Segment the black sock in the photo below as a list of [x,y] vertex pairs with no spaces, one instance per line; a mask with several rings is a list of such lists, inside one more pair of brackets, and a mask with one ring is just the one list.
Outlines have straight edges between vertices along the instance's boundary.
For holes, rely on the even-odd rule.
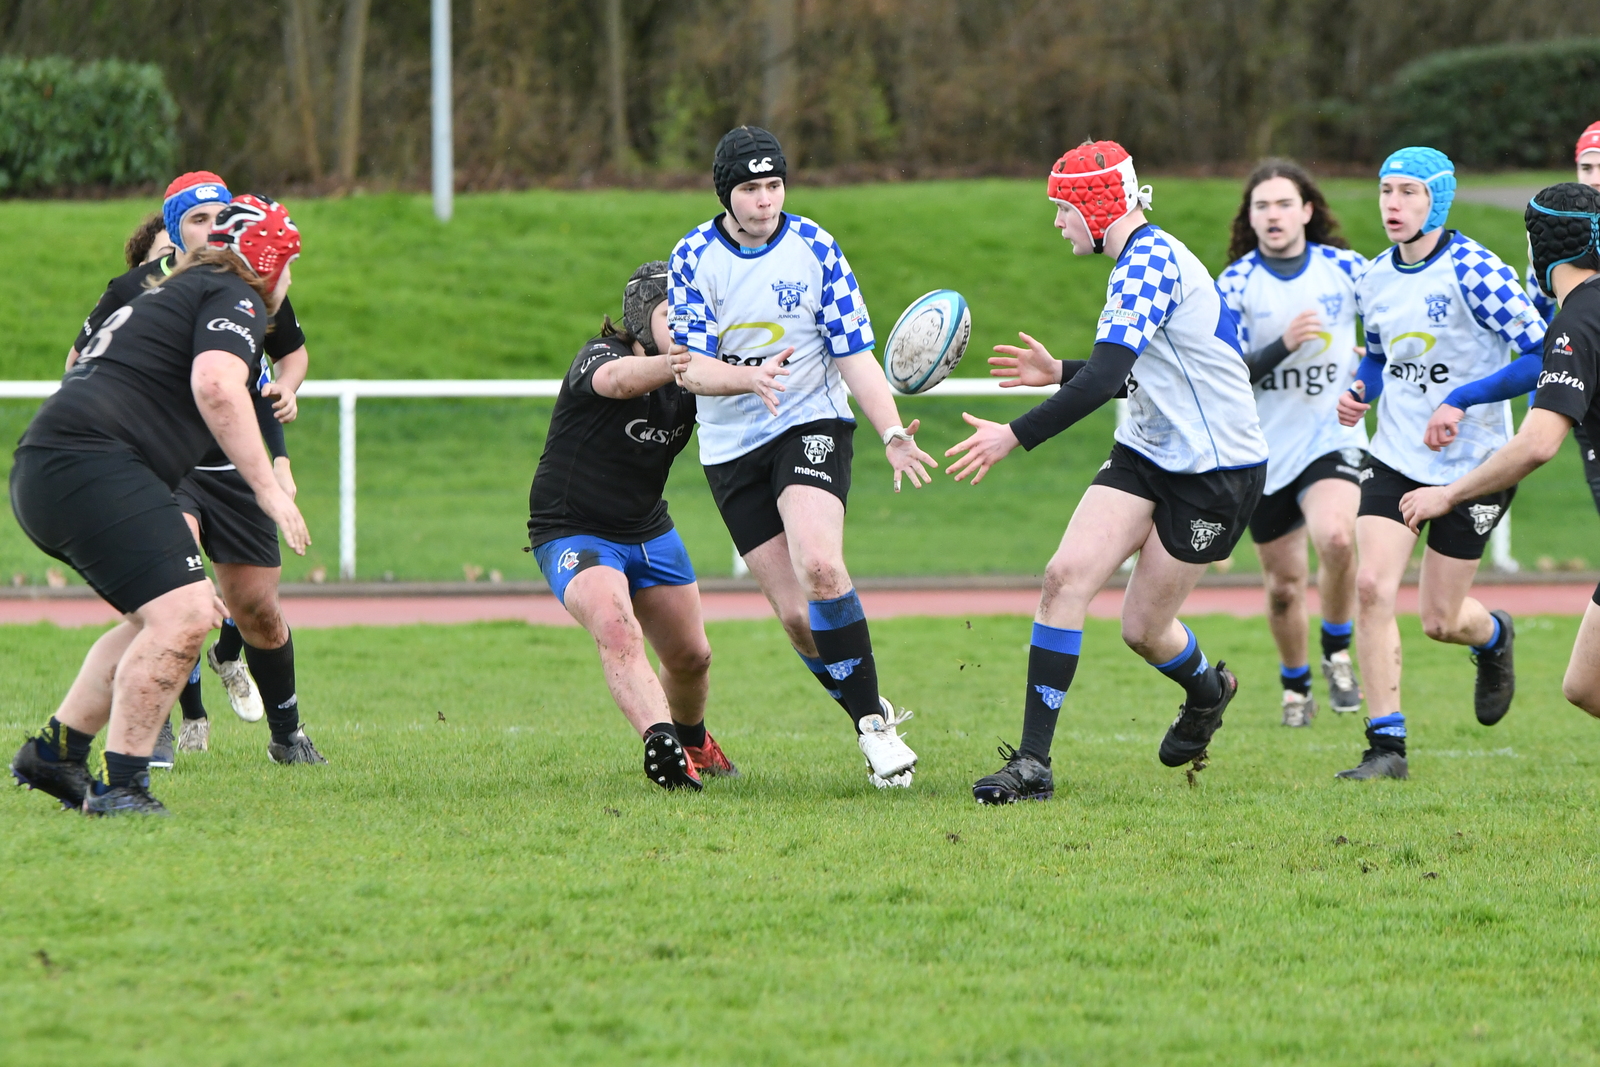
[[229,618],[224,620],[218,640],[214,646],[216,655],[219,661],[234,661],[239,659],[244,643],[242,635],[233,620]]
[[833,700],[848,711],[844,701],[842,692],[838,689],[828,672],[826,664],[819,658],[807,656],[797,651],[797,653],[823,688]]
[[59,761],[86,762],[95,736],[64,726],[53,715],[37,736],[36,750],[45,758]]
[[842,596],[827,600],[811,601],[809,605],[810,621],[814,642],[828,675],[840,694],[839,698],[854,724],[869,715],[882,715],[875,663],[868,626],[857,594],[853,589]]
[[106,772],[106,784],[112,788],[129,785],[141,776],[147,776],[151,756],[134,756],[108,751],[104,752]]
[[706,740],[707,732],[703,722],[690,725],[674,721],[673,725],[681,742],[687,746],[697,748],[704,747]]
[[1034,622],[1029,655],[1022,735],[1018,753],[1049,765],[1053,738],[1062,703],[1075,675],[1082,639],[1082,630],[1058,628]]
[[1330,623],[1324,619],[1321,626],[1321,645],[1323,657],[1327,658],[1337,652],[1348,650],[1351,644],[1353,629],[1353,623],[1348,621],[1340,624]]
[[184,720],[194,720],[208,718],[202,701],[201,668],[198,661],[178,699]]
[[1311,677],[1309,664],[1296,668],[1290,668],[1280,664],[1280,679],[1283,690],[1292,691],[1304,696],[1311,695]]
[[658,733],[665,733],[675,738],[679,737],[677,730],[672,722],[658,722],[648,727],[645,733],[645,738]]
[[280,744],[288,744],[299,727],[292,634],[279,649],[265,650],[248,645],[244,646],[248,666],[263,699],[272,740]]
[[1192,631],[1185,625],[1187,645],[1183,652],[1166,663],[1152,665],[1185,688],[1187,705],[1199,708],[1208,708],[1217,704],[1223,695],[1221,677],[1202,652]]

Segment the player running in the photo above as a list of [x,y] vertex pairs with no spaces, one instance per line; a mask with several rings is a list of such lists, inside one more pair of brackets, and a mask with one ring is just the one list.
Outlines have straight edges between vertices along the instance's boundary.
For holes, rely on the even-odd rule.
[[1056,361],[1040,343],[1024,334],[1025,348],[998,345],[992,374],[1030,387],[1061,383],[1058,393],[1008,425],[963,415],[975,432],[945,454],[957,457],[948,473],[976,484],[1018,445],[1030,450],[1087,416],[1127,387],[1129,418],[1116,432],[1110,455],[1081,500],[1047,569],[1032,633],[1020,746],[999,748],[1006,767],[975,782],[973,793],[980,804],[1004,804],[1052,797],[1051,745],[1060,710],[1078,667],[1088,603],[1127,558],[1139,553],[1122,602],[1122,638],[1137,654],[1185,689],[1186,699],[1160,745],[1159,758],[1168,768],[1202,760],[1239,683],[1222,661],[1212,665],[1177,613],[1209,563],[1229,557],[1262,495],[1268,456],[1238,338],[1236,320],[1205,268],[1181,241],[1145,220],[1152,190],[1138,186],[1132,159],[1119,144],[1107,141],[1081,144],[1057,160],[1049,179],[1049,199],[1057,205],[1055,224],[1077,256],[1103,252],[1114,261],[1090,359]]
[[[1340,421],[1353,426],[1375,402],[1379,412],[1357,520],[1358,584],[1357,636],[1366,682],[1368,746],[1358,766],[1338,773],[1344,779],[1407,778],[1405,719],[1401,709],[1401,644],[1395,616],[1395,598],[1419,536],[1402,519],[1399,499],[1418,486],[1448,484],[1479,465],[1511,436],[1510,397],[1533,388],[1544,327],[1518,285],[1516,275],[1488,249],[1445,225],[1456,185],[1451,160],[1432,148],[1412,147],[1396,151],[1380,168],[1380,206],[1385,230],[1395,246],[1372,261],[1357,287],[1357,302],[1364,321],[1366,353],[1351,388],[1338,399]],[[1430,524],[1418,584],[1423,631],[1434,641],[1471,646],[1476,666],[1474,709],[1480,723],[1493,726],[1508,712],[1515,689],[1512,616],[1501,610],[1490,612],[1468,594],[1489,536],[1511,502],[1515,488],[1507,487],[1466,502]],[[1508,344],[1525,355],[1508,365]]]
[[898,492],[903,475],[919,488],[937,465],[913,440],[919,423],[904,428],[883,371],[872,354],[875,335],[854,275],[835,238],[810,219],[784,212],[786,163],[779,141],[766,130],[742,125],[720,139],[712,173],[724,212],[684,236],[671,255],[670,302],[674,343],[701,357],[688,360],[679,381],[698,395],[700,456],[717,506],[737,548],[768,599],[799,656],[854,723],[872,782],[880,788],[910,786],[917,758],[897,732],[910,713],[898,715],[879,689],[868,625],[843,559],[843,528],[850,481],[855,421],[849,404],[851,394],[883,442]]
[[[1600,275],[1600,191],[1586,183],[1560,183],[1538,192],[1525,211],[1525,223],[1540,291],[1561,306],[1544,338],[1542,371],[1531,407],[1515,436],[1488,459],[1448,485],[1414,488],[1399,501],[1403,518],[1414,532],[1425,522],[1453,514],[1469,502],[1510,489],[1557,453],[1570,427],[1585,425],[1593,441],[1600,432]],[[1563,696],[1590,714],[1600,718],[1600,591],[1598,587],[1582,620],[1563,683]]]
[[[149,792],[148,765],[156,737],[220,608],[172,491],[208,450],[219,443],[298,553],[310,540],[295,504],[274,477],[260,438],[252,397],[266,325],[290,286],[289,263],[300,253],[299,235],[282,206],[245,195],[219,213],[207,250],[110,315],[89,341],[58,391],[41,406],[19,442],[10,478],[11,503],[19,524],[38,548],[70,565],[125,618],[95,642],[64,701],[39,734],[26,740],[11,764],[14,777],[90,814],[164,814],[166,809]],[[85,763],[94,736],[106,726],[105,783],[95,782]]]
[[1257,167],[1245,183],[1243,199],[1232,226],[1231,263],[1216,280],[1225,300],[1240,319],[1239,333],[1269,454],[1264,495],[1249,522],[1264,573],[1270,628],[1280,653],[1283,725],[1309,726],[1315,715],[1308,650],[1306,603],[1308,539],[1319,559],[1321,666],[1334,712],[1356,712],[1362,698],[1349,652],[1355,605],[1355,525],[1367,439],[1363,425],[1341,426],[1335,406],[1355,372],[1355,284],[1367,263],[1338,233],[1338,224],[1319,188],[1303,168],[1287,160],[1269,160]]
[[[529,533],[532,551],[553,592],[594,637],[613,699],[644,740],[646,775],[662,788],[702,789],[701,775],[738,774],[703,724],[711,650],[705,634],[695,573],[662,496],[674,458],[686,447],[695,422],[695,397],[676,382],[673,361],[686,362],[687,354],[672,357],[667,298],[668,264],[656,260],[638,267],[624,289],[622,330],[606,316],[600,334],[581,347],[563,382],[530,493]],[[662,663],[659,677],[652,670],[644,648],[647,639]]]
[[[293,644],[278,602],[281,561],[276,524],[257,504],[254,493],[223,452],[215,446],[179,485],[176,496],[196,539],[213,563],[220,594],[229,611],[218,640],[203,658],[221,678],[235,712],[246,722],[269,719],[269,758],[281,764],[317,764],[326,762],[300,727]],[[145,263],[112,280],[83,326],[68,358],[68,367],[108,318],[159,279],[173,274],[204,248],[213,219],[232,198],[222,178],[208,171],[182,175],[169,185],[163,206],[164,234],[177,251]],[[309,370],[305,339],[290,301],[285,297],[266,336],[254,400],[261,434],[271,454],[274,476],[292,500],[297,493],[281,424],[297,417],[296,392]],[[207,751],[210,725],[201,697],[200,666],[197,662],[179,699],[183,721],[175,746],[181,751]],[[151,767],[171,767],[174,754],[171,722],[162,725]],[[130,255],[145,226],[129,242]],[[159,235],[151,235],[152,247],[161,244]],[[244,651],[251,669],[240,659]]]

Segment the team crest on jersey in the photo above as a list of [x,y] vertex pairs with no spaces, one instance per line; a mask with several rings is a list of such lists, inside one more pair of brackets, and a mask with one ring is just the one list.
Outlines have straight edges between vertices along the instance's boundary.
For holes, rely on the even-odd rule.
[[1318,300],[1321,304],[1328,319],[1336,321],[1342,309],[1344,300],[1344,294],[1340,293],[1319,294]]
[[1429,320],[1435,324],[1443,323],[1447,318],[1451,301],[1449,294],[1440,292],[1426,295],[1424,299]]
[[1502,511],[1502,505],[1473,504],[1468,506],[1468,513],[1474,527],[1475,532],[1480,536],[1488,533],[1492,530]]
[[834,439],[827,435],[815,434],[817,435],[803,435],[802,440],[805,456],[808,462],[814,465],[823,463],[835,447]]
[[797,282],[786,282],[781,280],[772,284],[772,289],[776,292],[779,305],[785,312],[792,312],[797,308],[804,293],[809,289],[805,283]]
[[247,299],[240,299],[236,305],[236,309],[253,319],[256,313],[253,304]]
[[1195,518],[1191,523],[1191,547],[1197,552],[1206,551],[1226,529],[1224,524],[1208,522]]

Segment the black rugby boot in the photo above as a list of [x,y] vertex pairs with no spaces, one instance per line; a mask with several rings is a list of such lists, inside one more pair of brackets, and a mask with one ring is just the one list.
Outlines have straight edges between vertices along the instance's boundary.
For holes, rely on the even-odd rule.
[[1353,768],[1336,773],[1337,778],[1356,780],[1367,780],[1377,778],[1407,779],[1409,775],[1404,739],[1374,733],[1372,720],[1368,718],[1366,734],[1369,747],[1364,752],[1360,763]]
[[1000,771],[979,779],[973,786],[973,794],[976,801],[984,805],[1003,805],[1016,803],[1021,800],[1043,801],[1053,798],[1053,774],[1050,767],[1036,759],[1022,755],[1012,746],[1003,742],[996,751],[1007,763]]
[[82,809],[85,815],[102,816],[135,815],[167,816],[171,813],[149,792],[150,776],[146,773],[137,776],[127,785],[107,788],[97,783],[83,803]]
[[1166,732],[1159,749],[1159,760],[1167,767],[1179,767],[1205,756],[1212,736],[1220,728],[1224,711],[1237,692],[1238,682],[1234,674],[1226,669],[1224,662],[1220,661],[1215,665],[1222,684],[1222,696],[1216,704],[1207,708],[1195,708],[1186,703],[1180,706],[1179,714]]
[[153,750],[149,766],[153,769],[172,769],[175,762],[175,749],[176,743],[170,717],[163,722]]
[[84,761],[48,758],[39,752],[40,739],[30,736],[18,751],[11,764],[11,772],[19,785],[46,793],[60,801],[64,809],[78,810],[95,780]]
[[1499,647],[1489,650],[1471,652],[1477,668],[1474,695],[1474,709],[1478,721],[1485,726],[1493,726],[1508,713],[1515,691],[1515,677],[1513,657],[1514,628],[1512,616],[1504,610],[1496,609],[1489,614],[1499,621],[1502,633]]
[[702,791],[703,784],[695,765],[679,739],[664,731],[657,731],[644,738],[645,755],[643,763],[645,772],[651,781],[670,791],[680,788],[687,788],[693,791]]
[[302,728],[298,728],[287,743],[280,743],[269,739],[268,753],[270,761],[282,765],[307,765],[328,764],[327,759],[321,755]]

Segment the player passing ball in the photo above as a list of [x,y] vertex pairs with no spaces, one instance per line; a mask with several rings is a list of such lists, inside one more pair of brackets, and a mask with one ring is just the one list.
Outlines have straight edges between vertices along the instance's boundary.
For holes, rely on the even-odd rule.
[[[1440,521],[1473,502],[1508,490],[1555,455],[1572,427],[1585,425],[1591,440],[1600,439],[1600,315],[1600,191],[1583,183],[1563,183],[1541,190],[1525,209],[1525,221],[1536,279],[1542,292],[1561,306],[1545,335],[1542,367],[1534,400],[1516,436],[1483,462],[1447,485],[1412,488],[1398,502],[1406,527],[1416,534],[1424,523]],[[1582,620],[1563,684],[1564,697],[1590,714],[1600,718],[1600,591],[1598,587]]]
[[1146,221],[1152,190],[1138,186],[1131,156],[1113,141],[1082,144],[1057,160],[1049,179],[1049,197],[1057,206],[1055,224],[1077,255],[1103,253],[1114,260],[1091,357],[1085,360],[1055,360],[1039,342],[1022,334],[1025,347],[999,346],[992,373],[1028,385],[1062,384],[1059,392],[1008,425],[964,415],[974,433],[948,451],[950,475],[976,483],[1019,445],[1030,450],[1090,414],[1126,388],[1131,416],[1118,431],[1109,457],[1080,502],[1047,569],[1030,645],[1020,746],[1001,745],[1005,768],[974,783],[974,798],[985,805],[1049,799],[1054,787],[1050,751],[1059,714],[1078,667],[1088,603],[1127,558],[1139,554],[1123,600],[1122,637],[1134,651],[1185,690],[1185,701],[1160,745],[1159,759],[1170,768],[1202,760],[1239,683],[1223,663],[1211,663],[1177,613],[1209,563],[1229,557],[1262,493],[1268,456],[1236,331],[1236,321],[1204,267],[1181,241]]

